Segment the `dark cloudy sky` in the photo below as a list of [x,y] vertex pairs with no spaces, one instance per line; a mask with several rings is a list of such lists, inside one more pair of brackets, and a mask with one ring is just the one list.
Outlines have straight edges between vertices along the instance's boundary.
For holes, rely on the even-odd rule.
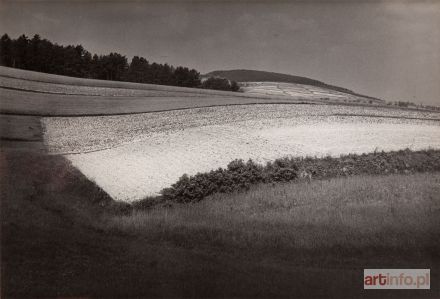
[[15,38],[22,33],[31,36],[37,33],[44,37],[61,44],[80,44],[93,53],[103,54],[115,51],[126,55],[130,60],[133,55],[145,56],[148,60],[192,67],[204,73],[212,70],[245,68],[278,72],[310,77],[352,89],[359,92],[389,100],[406,100],[440,105],[440,1],[355,1],[349,2],[329,1],[288,2],[284,1],[177,1],[169,2],[65,1],[24,1],[10,2],[0,0],[0,29]]

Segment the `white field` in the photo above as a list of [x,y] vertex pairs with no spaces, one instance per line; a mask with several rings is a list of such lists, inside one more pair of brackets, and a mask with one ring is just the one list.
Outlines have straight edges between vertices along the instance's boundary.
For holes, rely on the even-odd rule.
[[234,159],[251,159],[261,162],[270,161],[283,156],[315,156],[331,155],[335,156],[345,153],[359,153],[384,150],[440,148],[440,114],[434,113],[366,107],[314,105],[269,105],[228,106],[128,115],[93,117],[52,117],[43,119],[46,145],[51,152],[64,154],[75,166],[117,200],[132,201],[151,195],[157,195],[160,190],[171,185],[184,173],[193,174],[225,166]]

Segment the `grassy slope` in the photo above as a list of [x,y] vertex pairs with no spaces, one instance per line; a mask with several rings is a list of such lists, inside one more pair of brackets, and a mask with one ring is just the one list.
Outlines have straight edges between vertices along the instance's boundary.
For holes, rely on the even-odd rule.
[[[134,230],[162,238],[164,234],[189,246],[193,244],[200,246],[221,246],[222,250],[235,252],[240,248],[248,250],[266,252],[273,256],[288,256],[290,252],[302,249],[311,249],[323,253],[335,248],[362,249],[370,247],[396,249],[407,251],[429,250],[440,245],[440,240],[434,238],[434,234],[439,232],[440,201],[436,194],[440,194],[440,173],[426,173],[413,175],[361,176],[306,182],[258,185],[246,192],[229,195],[225,194],[216,194],[199,203],[186,205],[176,205],[170,209],[159,208],[146,211],[138,211],[133,215],[116,217],[116,227],[122,227],[126,232]],[[272,249],[275,243],[279,248],[275,253]]]
[[[115,214],[114,209],[107,197],[67,164],[62,157],[1,151],[2,275],[2,297],[15,296],[165,296],[230,296],[360,297],[364,295],[384,297],[438,297],[439,243],[439,212],[440,174],[395,175],[380,177],[357,177],[279,185],[259,185],[248,192],[230,196],[218,195],[197,204],[163,207],[124,216]],[[431,268],[433,286],[431,291],[400,292],[396,291],[364,292],[362,288],[362,276],[364,267]]]

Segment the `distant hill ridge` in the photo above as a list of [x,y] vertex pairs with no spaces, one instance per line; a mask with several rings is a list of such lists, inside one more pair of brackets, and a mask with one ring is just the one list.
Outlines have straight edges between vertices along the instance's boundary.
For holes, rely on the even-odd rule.
[[202,77],[222,77],[231,80],[239,82],[278,82],[299,84],[310,85],[329,89],[358,96],[376,100],[377,101],[383,101],[383,100],[376,98],[356,93],[351,90],[341,87],[327,84],[321,81],[305,77],[291,75],[279,73],[264,71],[253,70],[239,69],[234,70],[218,70],[207,73]]

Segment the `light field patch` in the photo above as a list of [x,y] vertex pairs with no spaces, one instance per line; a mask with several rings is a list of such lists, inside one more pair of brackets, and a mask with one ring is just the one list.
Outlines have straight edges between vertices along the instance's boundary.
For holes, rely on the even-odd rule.
[[[48,118],[44,120],[46,145],[54,153],[63,153],[80,170],[117,200],[131,201],[158,194],[160,190],[171,185],[184,173],[191,175],[225,166],[234,159],[252,159],[261,163],[285,156],[320,156],[370,152],[376,150],[384,150],[440,148],[440,124],[437,114],[422,114],[418,112],[379,109],[360,107],[299,105],[255,105],[243,106],[205,108],[134,115],[98,117]],[[345,116],[340,114],[355,114],[358,116]]]

